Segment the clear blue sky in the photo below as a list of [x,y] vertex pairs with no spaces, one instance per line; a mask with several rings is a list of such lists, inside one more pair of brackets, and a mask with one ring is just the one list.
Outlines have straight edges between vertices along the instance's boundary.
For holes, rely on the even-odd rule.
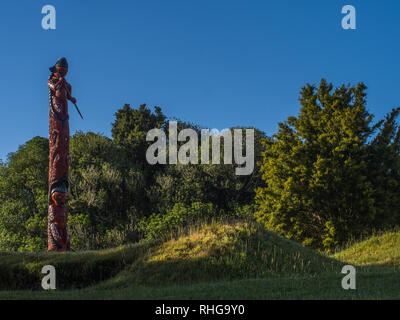
[[[7,154],[36,135],[48,137],[48,68],[61,56],[66,56],[70,64],[68,79],[86,120],[81,120],[71,105],[70,120],[71,134],[78,130],[100,132],[109,136],[114,114],[125,102],[135,107],[142,103],[161,106],[166,115],[197,123],[205,127],[221,129],[236,125],[255,126],[270,134],[276,131],[278,122],[298,113],[298,96],[300,88],[306,83],[318,83],[323,76],[335,84],[365,82],[368,87],[368,109],[379,118],[400,104],[400,58],[400,0],[326,0],[240,0],[159,0],[133,1],[117,0],[109,1],[5,0],[0,2],[0,107],[0,158],[5,159]],[[57,30],[46,31],[41,28],[41,7],[47,4],[53,4],[57,11]],[[348,3],[356,7],[357,13],[357,30],[342,30],[341,25],[341,8]]]

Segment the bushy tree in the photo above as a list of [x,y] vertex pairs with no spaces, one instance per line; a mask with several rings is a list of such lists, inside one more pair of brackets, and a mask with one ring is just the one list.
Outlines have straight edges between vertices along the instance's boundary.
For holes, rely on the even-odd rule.
[[[224,139],[221,140],[220,164],[214,164],[210,162],[209,164],[189,164],[185,165],[181,164],[163,166],[163,170],[158,171],[155,176],[155,180],[148,190],[148,195],[150,200],[157,204],[158,213],[171,208],[177,203],[181,203],[187,206],[197,202],[206,203],[212,203],[221,212],[229,213],[234,208],[254,203],[255,188],[262,185],[261,174],[258,167],[255,166],[253,173],[247,176],[242,176],[236,175],[235,169],[237,164],[224,164]],[[261,160],[261,153],[262,149],[261,140],[265,135],[262,131],[255,129],[255,160]],[[192,128],[199,133],[201,128],[187,123],[178,122],[178,128]],[[209,147],[209,155],[212,156],[212,145],[210,136]],[[200,157],[201,151],[201,145],[198,146],[198,154]],[[236,129],[246,129],[237,127]]]
[[387,115],[384,120],[380,121],[377,125],[379,132],[371,141],[368,146],[369,167],[368,171],[370,179],[374,187],[374,197],[376,205],[375,219],[374,222],[376,226],[391,226],[400,224],[400,197],[399,193],[400,187],[400,131],[398,126],[396,120],[400,112],[400,108],[397,108]]
[[342,86],[335,89],[323,79],[319,86],[307,85],[302,89],[300,98],[301,108],[298,117],[290,117],[283,123],[279,123],[279,131],[270,138],[264,140],[265,149],[261,166],[262,177],[267,186],[258,189],[256,199],[259,209],[255,216],[269,228],[287,237],[296,239],[304,244],[329,250],[346,240],[350,235],[357,236],[375,227],[382,227],[387,216],[391,216],[391,221],[398,221],[399,217],[398,205],[399,191],[392,190],[389,197],[384,190],[391,186],[397,185],[399,155],[399,134],[395,119],[399,110],[394,110],[385,121],[372,125],[373,116],[366,110],[366,86],[361,83],[356,86]]
[[[96,134],[91,132],[86,133],[78,132],[71,138],[71,159],[70,174],[72,199],[69,203],[71,210],[75,212],[84,212],[90,216],[90,221],[95,225],[109,226],[114,225],[119,221],[124,221],[128,210],[134,203],[136,192],[142,188],[142,181],[141,173],[133,168],[126,168],[124,165],[123,151],[110,139],[100,134]],[[102,220],[102,224],[98,223]]]
[[146,136],[149,130],[156,128],[164,128],[166,118],[159,107],[155,107],[153,112],[143,104],[137,109],[131,108],[129,104],[125,104],[124,107],[118,110],[115,115],[115,120],[112,125],[112,136],[115,143],[121,147],[126,153],[126,159],[131,164],[138,164],[144,167],[147,167],[147,162],[145,157],[147,148],[152,144],[146,141]]
[[[109,230],[121,228],[126,224],[130,223],[136,210],[141,208],[140,197],[143,193],[144,183],[142,172],[134,167],[125,167],[124,151],[110,139],[100,134],[78,132],[71,138],[71,159],[70,174],[72,198],[68,203],[72,220],[71,231],[80,232],[90,238],[95,235],[100,238]],[[93,245],[100,245],[101,241],[95,241]],[[80,243],[85,242],[82,238]]]
[[0,248],[4,250],[9,250],[30,251],[43,249],[46,247],[47,231],[47,202],[49,149],[48,144],[48,139],[36,137],[19,147],[18,151],[9,154],[7,162],[0,167]]

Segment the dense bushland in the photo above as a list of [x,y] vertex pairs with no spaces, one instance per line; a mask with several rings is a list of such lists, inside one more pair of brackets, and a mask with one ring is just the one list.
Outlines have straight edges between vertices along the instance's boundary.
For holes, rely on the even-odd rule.
[[[208,219],[220,216],[251,215],[253,210],[248,210],[254,202],[254,189],[262,183],[258,168],[249,176],[235,176],[235,165],[149,165],[145,157],[146,151],[151,142],[146,142],[146,134],[150,129],[157,128],[167,130],[167,119],[157,106],[153,112],[143,104],[137,109],[133,109],[127,104],[115,114],[115,120],[112,127],[112,139],[100,134],[78,132],[71,137],[70,150],[71,155],[70,172],[69,228],[72,235],[72,247],[76,249],[99,249],[156,237],[161,232],[168,232],[192,222],[199,218]],[[10,153],[6,163],[1,163],[0,170],[0,250],[23,251],[33,251],[46,249],[47,200],[48,140],[41,137],[35,137],[20,147],[16,152]],[[178,130],[190,127],[199,132],[201,127],[178,121]],[[261,143],[259,139],[255,147],[261,160]],[[265,137],[261,131],[256,130],[256,137]]]
[[[400,109],[395,109],[382,121],[373,122],[373,115],[366,110],[366,88],[362,83],[354,87],[344,86],[335,89],[323,80],[318,87],[307,85],[302,89],[300,97],[301,108],[299,115],[279,124],[279,131],[271,137],[266,137],[262,131],[255,129],[255,171],[249,176],[235,176],[235,165],[149,165],[144,157],[151,142],[146,141],[146,133],[155,127],[168,132],[168,119],[158,106],[152,110],[143,105],[136,109],[126,105],[116,112],[112,128],[112,138],[92,132],[78,132],[71,137],[69,224],[72,237],[72,247],[76,249],[100,249],[159,237],[199,220],[211,220],[221,216],[255,218],[269,229],[310,246],[331,250],[348,239],[400,223],[400,157],[400,132],[396,121]],[[0,251],[36,251],[46,249],[48,145],[47,138],[35,137],[10,154],[5,162],[0,162]],[[199,132],[200,125],[178,121],[178,129],[191,128]]]

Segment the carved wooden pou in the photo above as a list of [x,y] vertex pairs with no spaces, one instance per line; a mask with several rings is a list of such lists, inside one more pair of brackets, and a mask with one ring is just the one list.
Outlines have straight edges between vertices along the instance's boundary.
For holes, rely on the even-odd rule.
[[51,74],[48,81],[50,106],[49,115],[49,193],[48,224],[48,251],[66,251],[70,250],[70,237],[67,226],[68,214],[66,205],[69,183],[68,179],[69,169],[69,142],[70,138],[68,106],[68,99],[74,103],[77,101],[71,95],[72,89],[70,84],[64,79],[68,71],[68,64],[66,58],[60,58],[54,66],[50,68]]

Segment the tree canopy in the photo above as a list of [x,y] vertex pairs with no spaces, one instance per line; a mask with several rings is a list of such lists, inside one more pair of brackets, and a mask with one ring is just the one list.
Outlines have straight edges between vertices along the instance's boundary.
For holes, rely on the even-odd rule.
[[300,97],[301,108],[298,117],[288,117],[286,121],[279,124],[279,131],[271,137],[264,140],[265,149],[261,166],[262,177],[267,186],[257,189],[256,202],[260,206],[255,216],[269,228],[289,237],[315,247],[323,247],[329,250],[342,243],[351,236],[357,236],[377,228],[400,222],[399,207],[400,193],[396,187],[399,181],[399,129],[395,122],[400,109],[394,109],[383,121],[373,124],[373,115],[366,110],[366,87],[362,82],[355,86],[343,86],[335,88],[323,79],[319,86],[307,85],[302,89]]

